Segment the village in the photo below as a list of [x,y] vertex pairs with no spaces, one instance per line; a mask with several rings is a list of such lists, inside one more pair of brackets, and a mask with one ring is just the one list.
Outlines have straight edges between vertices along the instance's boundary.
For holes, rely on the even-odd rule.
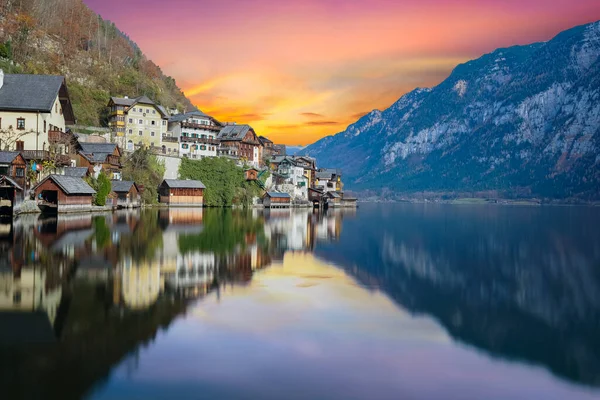
[[[356,199],[344,194],[341,170],[329,168],[318,168],[316,159],[308,156],[286,154],[286,146],[274,143],[265,136],[259,136],[250,125],[222,122],[198,110],[185,111],[164,107],[147,97],[112,97],[107,105],[108,127],[103,134],[89,133],[78,127],[65,78],[61,76],[21,74],[5,74],[0,69],[0,215],[11,215],[28,212],[49,213],[101,211],[146,206],[141,195],[147,188],[138,182],[122,179],[123,161],[140,148],[148,150],[166,166],[163,180],[156,189],[158,205],[200,207],[204,205],[204,192],[207,188],[201,180],[179,179],[178,169],[182,159],[198,160],[217,157],[229,159],[244,170],[245,179],[258,185],[261,195],[252,199],[252,207],[280,208],[289,207],[356,207]],[[110,192],[105,205],[99,206],[93,203],[98,192],[89,184],[89,178],[97,179],[101,174],[110,178]]]

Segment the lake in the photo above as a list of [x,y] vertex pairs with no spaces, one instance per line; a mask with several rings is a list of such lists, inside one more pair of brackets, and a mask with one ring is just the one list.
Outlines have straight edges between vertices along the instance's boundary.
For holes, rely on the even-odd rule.
[[600,399],[600,208],[408,204],[361,204],[359,210],[272,210],[170,209],[120,212],[103,215],[27,216],[0,224],[0,381],[5,399],[571,399]]

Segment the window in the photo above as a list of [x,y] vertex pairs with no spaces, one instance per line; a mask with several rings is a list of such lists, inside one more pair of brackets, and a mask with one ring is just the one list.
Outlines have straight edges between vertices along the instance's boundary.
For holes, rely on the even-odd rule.
[[16,177],[24,177],[25,173],[24,175],[24,168],[16,168]]
[[142,136],[143,133],[140,129],[139,134],[139,136]]
[[132,129],[129,129],[128,133],[131,134],[133,133]]
[[151,132],[151,136],[155,136],[155,132]]
[[58,103],[55,103],[55,113],[59,112],[58,111]]
[[46,132],[47,128],[47,122],[45,121],[43,121],[43,131]]
[[156,114],[156,112],[153,108],[152,113],[152,114]]
[[200,145],[200,150],[206,150],[206,146],[202,145],[201,147]]
[[25,128],[25,119],[23,118],[17,118],[17,129],[22,130],[26,129]]
[[167,125],[166,124],[166,120],[163,120],[162,123],[163,126]]
[[182,144],[182,149],[188,149],[189,147],[189,145],[187,144]]
[[150,110],[148,109],[146,109],[146,113],[150,113]]
[[139,119],[138,123],[141,124],[143,124],[143,120],[141,119]]
[[155,126],[153,125],[155,125],[155,121],[153,119],[151,122],[151,125]]
[[129,118],[128,121],[129,123],[133,123],[133,119],[131,118]]

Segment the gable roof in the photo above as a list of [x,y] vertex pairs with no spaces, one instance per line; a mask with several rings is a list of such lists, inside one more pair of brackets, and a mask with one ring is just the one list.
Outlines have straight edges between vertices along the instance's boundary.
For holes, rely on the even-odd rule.
[[86,176],[88,171],[89,170],[85,167],[65,167],[64,170],[64,175],[67,176],[82,178]]
[[250,130],[254,131],[250,126],[246,124],[239,125],[225,125],[221,130],[218,135],[218,139],[222,141],[239,141],[243,140],[246,135]]
[[265,143],[269,143],[273,144],[273,141],[272,141],[266,137],[262,136],[259,136],[259,141],[264,144]]
[[70,176],[60,175],[56,175],[52,174],[54,175],[50,175],[38,183],[34,188],[34,190],[42,184],[49,179],[55,182],[66,194],[71,195],[92,195],[97,192],[85,181],[81,178],[74,177]]
[[117,146],[115,143],[101,143],[81,142],[80,140],[79,145],[82,151],[87,154],[98,153],[107,153],[112,154]]
[[7,151],[0,151],[0,163],[4,163],[9,164],[13,162],[16,157],[20,154],[19,152]]
[[168,179],[164,179],[162,184],[166,184],[168,187],[173,188],[187,188],[204,189],[206,188],[204,184],[200,181],[198,180],[184,180]]
[[60,89],[64,82],[64,76],[20,74],[5,74],[3,86],[0,89],[0,110],[31,111],[50,112],[59,93]]
[[268,192],[265,194],[269,197],[274,198],[291,198],[291,196],[287,193],[272,192]]
[[[134,181],[120,181],[112,180],[111,183],[112,190],[113,192],[122,193],[129,192],[132,186],[136,186]],[[137,190],[137,185],[136,188]]]
[[0,176],[0,185],[4,182],[6,182],[17,189],[22,191],[24,189],[19,185],[14,181],[14,180],[7,176]]
[[115,104],[115,105],[119,105],[127,107],[131,107],[137,104],[145,104],[155,106],[163,118],[168,118],[169,115],[165,108],[159,105],[146,96],[144,95],[134,98],[129,98],[111,97],[111,102]]

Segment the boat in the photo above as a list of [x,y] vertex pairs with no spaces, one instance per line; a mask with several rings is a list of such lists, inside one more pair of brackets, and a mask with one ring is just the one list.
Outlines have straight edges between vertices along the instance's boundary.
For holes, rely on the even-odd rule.
[[39,209],[40,209],[43,214],[57,214],[58,212],[58,204],[49,202],[43,200],[39,200],[37,204]]

